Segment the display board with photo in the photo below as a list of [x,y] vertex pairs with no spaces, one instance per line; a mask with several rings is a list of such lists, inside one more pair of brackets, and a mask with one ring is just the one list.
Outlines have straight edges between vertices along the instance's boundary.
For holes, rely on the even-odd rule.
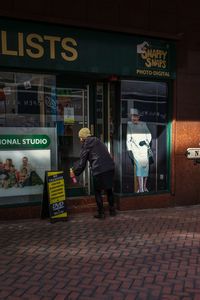
[[42,194],[43,190],[44,178],[46,170],[50,170],[51,166],[51,153],[49,149],[41,150],[26,150],[4,151],[0,151],[0,197],[4,197],[26,195]]

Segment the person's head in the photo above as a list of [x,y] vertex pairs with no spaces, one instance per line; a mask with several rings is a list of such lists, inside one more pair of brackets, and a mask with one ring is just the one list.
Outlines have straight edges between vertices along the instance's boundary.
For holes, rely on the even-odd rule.
[[28,158],[27,157],[23,157],[22,159],[23,165],[27,165],[28,161]]
[[137,123],[138,122],[140,118],[140,114],[138,110],[139,109],[131,108],[130,110],[131,120],[133,123]]
[[91,133],[89,128],[85,127],[81,129],[78,134],[79,137],[81,142],[84,142],[87,138],[87,137],[91,136]]
[[6,165],[11,167],[12,163],[12,159],[8,158],[7,158],[5,163]]

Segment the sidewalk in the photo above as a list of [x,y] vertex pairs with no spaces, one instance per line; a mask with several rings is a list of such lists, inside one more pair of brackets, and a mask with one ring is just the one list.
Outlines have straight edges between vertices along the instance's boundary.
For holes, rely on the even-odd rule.
[[159,299],[168,300],[200,300],[200,206],[190,206],[190,207],[121,212],[114,218],[108,217],[104,220],[95,220],[91,214],[80,214],[71,216],[67,222],[59,222],[52,224],[47,220],[33,219],[29,220],[0,222],[0,300],[57,300],[70,299],[86,300],[90,299],[99,300],[146,300],[155,300]]

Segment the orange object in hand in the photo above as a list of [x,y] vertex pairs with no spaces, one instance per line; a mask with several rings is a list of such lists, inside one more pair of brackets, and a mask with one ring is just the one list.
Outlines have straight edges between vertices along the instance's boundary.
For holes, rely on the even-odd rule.
[[75,176],[74,172],[72,168],[70,168],[70,178],[72,179],[73,183],[77,183],[77,180]]

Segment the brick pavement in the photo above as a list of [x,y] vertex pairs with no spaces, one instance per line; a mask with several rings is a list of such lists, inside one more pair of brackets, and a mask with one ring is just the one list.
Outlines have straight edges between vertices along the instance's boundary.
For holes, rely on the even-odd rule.
[[91,299],[100,300],[155,300],[159,299],[166,300],[200,300],[200,206],[190,206],[192,207],[160,209],[137,211],[121,212],[114,218],[108,217],[104,220],[95,220],[91,214],[72,215],[67,222],[59,222],[52,224],[47,220],[34,219],[30,220],[6,221],[0,222],[0,300],[62,300],[66,299],[73,300],[87,300]]

